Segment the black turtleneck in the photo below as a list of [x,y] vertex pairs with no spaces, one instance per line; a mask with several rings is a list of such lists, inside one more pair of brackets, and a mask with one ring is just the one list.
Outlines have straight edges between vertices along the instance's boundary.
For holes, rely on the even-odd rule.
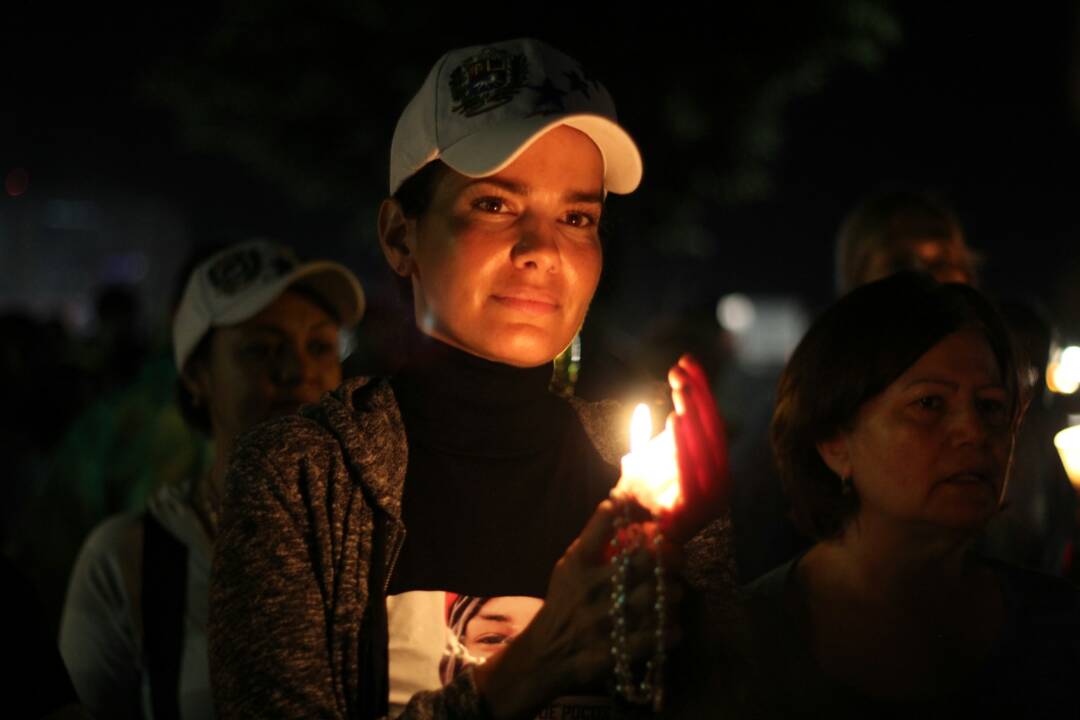
[[529,595],[544,597],[552,567],[617,480],[618,469],[604,462],[588,439],[575,411],[566,401],[548,392],[553,365],[522,369],[482,359],[415,332],[410,339],[407,363],[391,381],[404,421],[409,450],[402,509],[407,535],[391,577],[389,595],[416,590],[438,590],[478,596]]

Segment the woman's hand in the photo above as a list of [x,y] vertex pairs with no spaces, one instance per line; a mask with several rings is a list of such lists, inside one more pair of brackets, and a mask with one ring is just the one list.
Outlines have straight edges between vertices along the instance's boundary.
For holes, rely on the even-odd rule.
[[[475,675],[478,688],[494,718],[530,717],[561,694],[598,684],[606,684],[612,677],[613,663],[611,633],[612,584],[613,574],[609,549],[616,530],[616,517],[629,510],[632,522],[648,522],[649,514],[634,503],[626,506],[607,500],[602,502],[580,535],[554,567],[544,604],[531,623],[506,649],[476,668]],[[626,583],[627,613],[627,650],[632,660],[645,660],[656,650],[656,558],[654,549],[642,546],[633,553]],[[678,641],[675,607],[682,593],[676,574],[679,568],[678,550],[669,545],[662,548],[665,571],[665,600],[669,608],[662,637],[668,646]]]
[[680,500],[672,510],[660,516],[660,525],[669,538],[682,545],[729,508],[730,474],[726,430],[712,394],[708,380],[701,366],[687,354],[668,372],[675,409],[673,424],[680,476]]

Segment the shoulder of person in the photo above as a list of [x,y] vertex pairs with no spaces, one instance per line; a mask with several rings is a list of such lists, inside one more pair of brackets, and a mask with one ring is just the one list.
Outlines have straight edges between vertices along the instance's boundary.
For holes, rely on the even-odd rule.
[[1019,602],[1025,612],[1043,614],[1060,614],[1072,617],[1075,624],[1080,628],[1080,588],[1063,578],[1037,570],[1013,565],[999,560],[984,559],[987,564],[1003,582],[1005,591]]
[[136,629],[141,625],[140,605],[144,536],[144,529],[141,513],[110,516],[91,531],[82,545],[70,575],[61,624],[61,640],[71,642],[80,635],[79,627],[87,628],[88,617],[97,623],[102,616],[114,620],[119,619],[120,625],[109,625],[113,628],[123,625]]
[[347,381],[314,404],[302,407],[299,412],[268,421],[242,435],[233,451],[226,493],[261,494],[266,490],[293,501],[325,495],[335,496],[352,491],[353,481],[360,477],[367,489],[378,497],[397,498],[407,462],[407,449],[403,422],[389,382],[384,379],[356,378]]
[[141,562],[143,539],[143,523],[141,514],[126,513],[110,516],[93,528],[86,538],[79,553],[78,563],[96,565],[111,564],[114,570],[127,572],[131,568],[138,568]]
[[302,458],[310,459],[338,447],[355,445],[358,440],[370,441],[377,435],[401,425],[400,414],[388,382],[383,379],[355,378],[347,381],[335,390],[325,394],[318,403],[301,407],[299,412],[283,416],[261,423],[240,436],[234,451],[234,458],[261,458],[279,467],[292,465]]
[[778,613],[785,613],[790,599],[790,592],[792,580],[792,575],[799,558],[795,558],[767,572],[756,579],[740,587],[738,591],[738,598],[741,605],[752,614],[761,614],[770,615]]

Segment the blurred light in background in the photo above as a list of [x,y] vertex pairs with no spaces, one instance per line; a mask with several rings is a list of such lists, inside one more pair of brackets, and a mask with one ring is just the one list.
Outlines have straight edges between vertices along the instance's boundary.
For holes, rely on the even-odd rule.
[[719,324],[731,334],[736,359],[740,365],[749,370],[764,370],[782,366],[803,336],[809,324],[809,317],[801,302],[796,298],[785,296],[748,296],[736,293],[722,297],[717,304],[716,314]]
[[91,335],[96,328],[96,313],[92,298],[85,296],[76,296],[68,299],[60,305],[60,317],[66,329],[77,337],[85,338]]
[[722,327],[732,333],[743,332],[753,325],[755,318],[754,304],[746,295],[735,293],[721,297],[717,305],[717,319]]
[[43,227],[55,230],[92,231],[99,229],[101,218],[101,211],[96,202],[84,200],[65,200],[57,199],[48,201],[45,207]]
[[100,274],[103,281],[109,283],[136,285],[146,278],[149,262],[145,253],[140,251],[132,251],[112,254],[104,258]]
[[1069,418],[1071,426],[1057,433],[1054,438],[1054,442],[1069,477],[1074,486],[1080,489],[1080,416],[1073,415]]
[[8,195],[12,197],[17,197],[23,194],[27,191],[29,182],[28,172],[23,168],[14,168],[7,173],[5,180],[5,189]]
[[1074,346],[1069,346],[1053,352],[1047,368],[1046,375],[1048,388],[1053,392],[1061,394],[1074,394],[1080,387],[1080,347]]

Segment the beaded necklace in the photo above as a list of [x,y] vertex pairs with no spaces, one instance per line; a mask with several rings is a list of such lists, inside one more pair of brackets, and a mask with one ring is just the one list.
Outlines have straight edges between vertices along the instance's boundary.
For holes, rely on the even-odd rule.
[[654,712],[661,712],[663,704],[663,674],[665,658],[664,629],[666,614],[664,571],[660,552],[663,536],[658,530],[651,536],[656,563],[654,569],[656,584],[656,597],[653,609],[656,613],[655,647],[653,656],[646,661],[643,677],[635,682],[629,649],[628,630],[628,607],[627,580],[632,554],[650,540],[640,525],[631,523],[629,505],[623,503],[623,514],[615,518],[615,533],[611,541],[612,589],[610,615],[612,620],[611,641],[615,681],[614,692],[616,697],[635,705],[651,705]]

